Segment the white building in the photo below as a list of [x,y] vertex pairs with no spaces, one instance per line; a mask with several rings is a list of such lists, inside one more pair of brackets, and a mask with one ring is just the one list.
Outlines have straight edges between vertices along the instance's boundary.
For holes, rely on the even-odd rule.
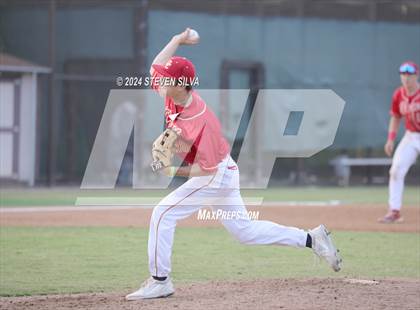
[[49,69],[29,62],[7,54],[0,53],[0,181],[7,181],[23,183],[31,186],[34,185],[36,169],[37,117],[37,78],[39,73],[50,73]]

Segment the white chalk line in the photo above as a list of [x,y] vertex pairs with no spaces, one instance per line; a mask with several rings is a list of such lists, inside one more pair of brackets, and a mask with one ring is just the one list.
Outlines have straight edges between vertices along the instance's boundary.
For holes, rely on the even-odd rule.
[[[113,198],[107,201],[102,198],[99,204],[95,199],[90,199],[89,201],[83,200],[77,200],[75,206],[53,206],[31,207],[4,207],[0,208],[0,213],[14,213],[37,212],[67,212],[74,211],[78,212],[83,211],[131,210],[140,209],[151,209],[158,203],[150,203],[152,202],[145,203],[133,202],[129,203],[126,201],[118,203],[118,201]],[[297,207],[302,206],[325,207],[336,207],[342,205],[342,201],[337,200],[319,201],[269,201],[263,202],[259,201],[259,197],[252,197],[252,199],[248,199],[244,198],[245,205],[249,207],[256,207],[260,206],[265,207],[286,207],[295,206]],[[207,205],[201,204],[205,207],[210,207],[211,203]]]

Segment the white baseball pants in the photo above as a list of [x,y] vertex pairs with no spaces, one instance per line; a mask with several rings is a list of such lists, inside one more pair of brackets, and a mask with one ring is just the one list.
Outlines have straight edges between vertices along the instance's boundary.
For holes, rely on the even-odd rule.
[[402,198],[404,186],[404,179],[410,167],[415,163],[417,158],[420,153],[420,132],[411,132],[407,130],[403,138],[396,149],[390,170],[389,187],[389,206],[390,210],[401,210]]
[[[175,229],[177,221],[188,217],[203,207],[210,206],[214,212],[221,209],[225,211],[232,211],[238,214],[248,215],[240,194],[239,185],[239,173],[236,163],[228,156],[218,166],[217,174],[211,176],[193,177],[177,189],[161,200],[154,209],[151,217],[148,244],[149,268],[151,275],[161,277],[167,276],[171,270],[171,255]],[[307,232],[298,228],[282,226],[270,221],[250,220],[248,216],[242,216],[231,219],[222,219],[222,224],[233,236],[243,244],[256,245],[265,245],[270,244],[300,247],[306,247]]]

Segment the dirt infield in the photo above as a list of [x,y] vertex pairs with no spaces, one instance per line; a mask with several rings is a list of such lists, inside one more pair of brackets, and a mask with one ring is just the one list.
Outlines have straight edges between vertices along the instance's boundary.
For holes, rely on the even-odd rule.
[[236,281],[235,282],[215,281],[197,284],[181,285],[173,296],[163,299],[128,302],[123,299],[125,292],[107,294],[103,293],[63,295],[5,298],[0,298],[0,309],[47,309],[179,309],[295,309],[323,309],[338,309],[343,310],[352,309],[418,309],[420,302],[420,289],[419,282],[407,280],[367,280],[345,279],[274,279],[272,280]]
[[[404,232],[420,232],[420,208],[413,206],[405,206],[403,211],[404,223],[388,225],[378,223],[377,219],[386,212],[386,207],[375,205],[340,205],[336,206],[271,206],[249,207],[248,211],[259,211],[259,219],[275,221],[283,225],[295,226],[307,229],[314,227],[322,223],[327,225],[330,230],[365,231]],[[125,227],[148,227],[152,209],[138,208],[134,207],[111,209],[95,209],[72,207],[73,208],[63,207],[48,212],[48,208],[40,208],[22,212],[18,209],[2,209],[0,213],[0,226],[6,226],[102,226]],[[197,214],[179,222],[179,226],[194,227],[213,227],[221,225],[218,221],[212,220],[207,221],[197,220]]]
[[[165,299],[130,302],[124,301],[125,292],[17,297],[0,297],[0,309],[342,309],[420,309],[420,281],[403,279],[367,279],[361,280],[342,278],[334,279],[284,279],[237,281],[216,281],[179,285],[174,296]],[[341,205],[339,206],[268,206],[247,208],[260,212],[259,218],[270,220],[286,225],[310,228],[323,222],[332,230],[403,232],[420,232],[420,208],[413,206],[404,206],[405,221],[400,224],[385,225],[377,223],[377,218],[383,215],[387,208],[376,205]],[[99,209],[58,207],[53,209],[1,209],[0,214],[0,226],[94,226],[147,227],[152,210],[144,208]],[[203,226],[219,226],[218,221],[199,221],[196,214],[180,222],[180,226],[196,227]]]

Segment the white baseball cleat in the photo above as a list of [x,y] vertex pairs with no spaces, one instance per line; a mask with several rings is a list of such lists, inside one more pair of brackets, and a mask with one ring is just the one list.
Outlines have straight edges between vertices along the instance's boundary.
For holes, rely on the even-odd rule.
[[319,257],[325,259],[327,263],[331,266],[333,270],[337,272],[340,271],[341,267],[342,260],[338,252],[339,252],[334,245],[329,232],[324,225],[321,225],[309,231],[309,233],[312,239],[312,248],[315,254]]
[[152,278],[154,277],[150,277],[141,285],[140,289],[126,296],[126,300],[131,301],[143,299],[160,298],[167,297],[173,294],[175,291],[170,277],[163,281],[159,281]]

